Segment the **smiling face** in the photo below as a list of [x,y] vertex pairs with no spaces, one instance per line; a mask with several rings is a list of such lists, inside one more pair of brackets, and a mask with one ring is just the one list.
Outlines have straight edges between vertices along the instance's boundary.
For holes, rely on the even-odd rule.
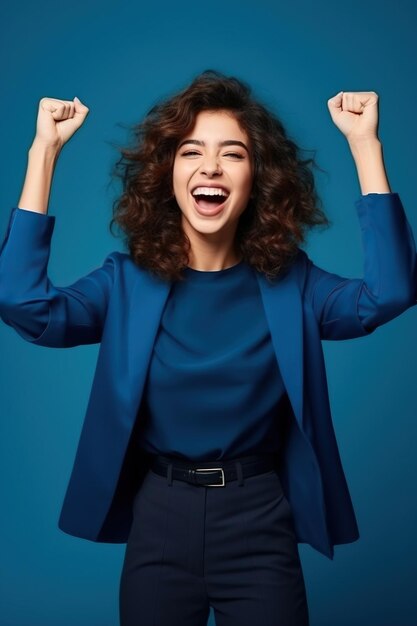
[[193,241],[206,239],[226,249],[230,248],[230,241],[233,240],[239,218],[249,202],[253,183],[253,163],[249,138],[241,128],[231,112],[222,111],[202,111],[197,116],[194,128],[179,142],[175,157],[173,169],[173,191],[178,205],[182,212],[182,225],[193,246]]

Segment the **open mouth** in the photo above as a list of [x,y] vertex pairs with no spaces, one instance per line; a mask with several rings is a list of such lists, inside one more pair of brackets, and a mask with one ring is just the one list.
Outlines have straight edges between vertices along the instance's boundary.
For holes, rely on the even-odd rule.
[[218,213],[217,209],[220,209],[224,205],[230,194],[230,192],[221,188],[211,190],[200,187],[195,190],[197,192],[191,194],[198,209],[205,214],[209,214]]

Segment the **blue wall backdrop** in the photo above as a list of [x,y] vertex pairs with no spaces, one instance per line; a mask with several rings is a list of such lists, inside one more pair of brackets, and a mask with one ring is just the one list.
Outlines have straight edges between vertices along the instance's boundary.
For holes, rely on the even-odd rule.
[[[122,248],[122,243],[108,232],[112,201],[120,188],[109,184],[111,167],[119,155],[111,145],[128,139],[127,126],[140,120],[156,101],[185,86],[200,70],[213,68],[251,83],[257,96],[278,113],[294,140],[307,149],[316,150],[316,160],[327,173],[316,173],[319,191],[333,227],[310,235],[306,249],[317,265],[348,277],[362,277],[363,267],[361,235],[353,203],[361,192],[349,146],[330,118],[326,100],[340,91],[376,91],[379,95],[380,133],[391,190],[399,192],[415,235],[417,231],[416,181],[417,145],[416,23],[417,6],[412,0],[352,2],[339,5],[329,1],[249,1],[156,3],[88,1],[30,3],[26,1],[2,5],[0,43],[2,58],[0,229],[3,238],[11,208],[17,204],[25,173],[27,153],[34,135],[39,100],[44,96],[70,100],[76,95],[91,109],[87,121],[63,149],[55,173],[48,213],[57,216],[48,271],[56,286],[66,286],[99,265],[110,250]],[[28,344],[9,327],[0,322],[0,456],[1,626],[114,626],[118,624],[118,588],[124,545],[95,544],[63,534],[56,525],[75,453],[98,352],[98,345],[61,349],[48,349]],[[324,344],[335,430],[362,537],[354,543],[336,547],[333,562],[303,543],[299,546],[306,581],[312,626],[411,626],[417,624],[416,565],[417,406],[415,353],[417,344],[417,312],[415,307],[366,338]]]

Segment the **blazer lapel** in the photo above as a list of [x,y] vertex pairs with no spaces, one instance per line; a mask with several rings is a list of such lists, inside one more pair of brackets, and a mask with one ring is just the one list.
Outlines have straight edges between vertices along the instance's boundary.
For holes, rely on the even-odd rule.
[[256,272],[266,315],[270,330],[272,342],[276,355],[282,377],[297,421],[302,429],[303,423],[303,337],[303,322],[301,296],[294,272],[290,270],[283,277],[271,284],[262,273]]
[[[126,387],[126,392],[132,395],[129,401],[129,406],[138,408],[140,403],[152,354],[153,346],[161,319],[164,306],[168,297],[172,283],[160,280],[147,272],[141,271],[134,284],[127,324],[127,335],[129,343],[129,348],[127,352],[128,364],[128,383]],[[132,414],[132,419],[136,419],[136,414]]]

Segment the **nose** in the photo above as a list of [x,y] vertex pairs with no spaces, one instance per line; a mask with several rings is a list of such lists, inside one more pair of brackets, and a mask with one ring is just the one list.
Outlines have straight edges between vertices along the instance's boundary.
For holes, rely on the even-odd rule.
[[219,174],[221,173],[221,168],[219,164],[216,156],[211,156],[207,155],[204,160],[201,166],[201,172],[211,176],[216,173]]

